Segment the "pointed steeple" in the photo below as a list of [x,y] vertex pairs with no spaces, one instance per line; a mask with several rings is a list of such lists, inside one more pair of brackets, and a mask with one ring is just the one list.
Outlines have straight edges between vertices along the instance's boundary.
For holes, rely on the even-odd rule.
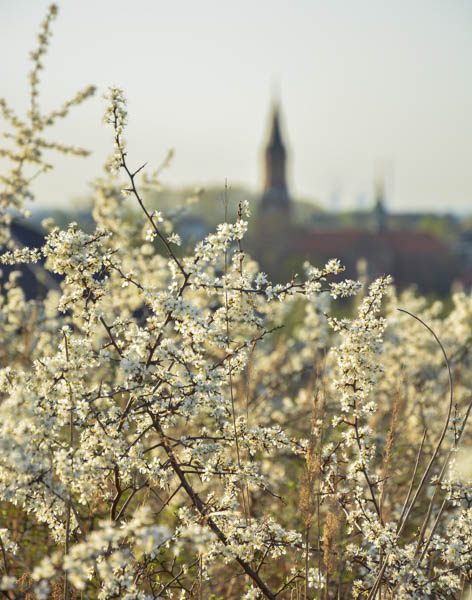
[[265,152],[265,173],[263,195],[260,209],[261,213],[278,213],[282,215],[286,218],[289,214],[291,210],[291,204],[286,179],[286,150],[282,138],[280,122],[280,110],[278,102],[274,102],[272,110],[270,130],[268,142]]
[[377,232],[381,233],[386,231],[388,228],[388,216],[387,211],[385,205],[385,198],[384,185],[383,181],[379,181],[376,186],[375,202],[374,209],[375,225]]
[[269,139],[268,150],[274,151],[278,151],[280,150],[285,151],[281,136],[280,127],[280,111],[278,103],[274,103],[272,111],[272,126]]

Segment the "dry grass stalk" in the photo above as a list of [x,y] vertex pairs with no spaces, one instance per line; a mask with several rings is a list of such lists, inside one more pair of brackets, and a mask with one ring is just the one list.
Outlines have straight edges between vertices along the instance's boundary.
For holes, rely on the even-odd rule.
[[338,561],[338,555],[337,540],[340,527],[339,507],[333,502],[327,514],[323,531],[323,562],[325,570],[326,583],[325,588],[325,599],[327,597],[329,581],[336,569]]
[[[311,527],[315,513],[317,513],[319,522],[319,490],[315,492],[316,480],[320,473],[321,460],[320,456],[325,412],[325,399],[321,392],[322,374],[325,369],[319,366],[316,370],[307,390],[307,397],[312,397],[311,424],[310,434],[305,458],[306,462],[304,476],[301,484],[299,506],[299,510],[302,516],[305,529],[305,576],[304,597],[308,598],[309,540]],[[320,547],[320,531],[318,531],[318,547]],[[318,522],[318,530],[321,528]]]
[[394,443],[396,438],[397,430],[398,417],[403,404],[400,391],[400,389],[395,397],[391,418],[390,425],[387,437],[381,474],[381,482],[379,503],[380,515],[383,522],[383,511],[386,493],[387,484],[391,463]]

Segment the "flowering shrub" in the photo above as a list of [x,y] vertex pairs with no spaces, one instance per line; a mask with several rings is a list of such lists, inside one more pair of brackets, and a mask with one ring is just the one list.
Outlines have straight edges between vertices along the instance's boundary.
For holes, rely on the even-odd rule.
[[[97,182],[93,209],[96,231],[86,234],[73,223],[63,232],[51,224],[42,250],[18,248],[8,238],[9,209],[20,209],[30,194],[23,168],[30,162],[43,171],[42,148],[66,149],[39,137],[45,126],[93,92],[88,88],[57,112],[42,117],[36,103],[39,68],[56,8],[52,6],[44,23],[31,77],[32,107],[26,125],[1,101],[4,116],[12,127],[14,148],[1,152],[15,165],[3,179],[2,206],[3,238],[9,245],[0,259],[6,264],[45,261],[45,268],[62,277],[60,292],[52,290],[43,301],[26,301],[14,274],[0,295],[0,412],[1,588],[6,598],[238,598],[303,599],[366,598],[465,598],[469,591],[472,566],[472,490],[466,452],[471,440],[466,425],[472,401],[470,384],[472,297],[456,294],[450,314],[409,292],[397,297],[387,276],[371,283],[351,319],[332,316],[336,298],[359,294],[359,282],[330,280],[343,269],[335,258],[322,268],[306,265],[305,277],[274,286],[242,249],[250,207],[242,202],[235,222],[225,222],[187,253],[169,217],[147,207],[142,190],[157,179],[132,166],[123,136],[127,125],[126,101],[119,88],[108,91],[105,122],[113,128],[115,146],[106,178]],[[130,200],[141,212],[132,220],[126,217]]]

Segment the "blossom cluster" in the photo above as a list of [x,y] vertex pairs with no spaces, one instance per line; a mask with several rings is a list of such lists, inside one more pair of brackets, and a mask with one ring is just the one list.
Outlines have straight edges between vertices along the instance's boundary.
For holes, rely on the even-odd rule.
[[11,166],[4,173],[0,173],[0,232],[0,246],[12,241],[9,234],[12,218],[18,214],[28,216],[29,212],[25,206],[25,202],[33,200],[34,196],[31,190],[31,182],[40,174],[49,170],[53,167],[43,156],[46,151],[54,150],[59,153],[80,156],[88,156],[88,151],[82,148],[48,140],[44,135],[44,131],[55,124],[58,119],[66,117],[73,106],[80,104],[95,93],[95,86],[88,86],[77,93],[60,108],[44,114],[40,110],[38,99],[39,95],[40,72],[43,68],[42,61],[50,42],[52,21],[56,18],[58,11],[57,5],[51,4],[40,28],[37,47],[30,54],[32,68],[29,74],[30,108],[25,118],[18,116],[13,108],[9,106],[4,98],[0,98],[0,111],[9,129],[2,134],[10,145],[0,149],[0,157],[7,159]]

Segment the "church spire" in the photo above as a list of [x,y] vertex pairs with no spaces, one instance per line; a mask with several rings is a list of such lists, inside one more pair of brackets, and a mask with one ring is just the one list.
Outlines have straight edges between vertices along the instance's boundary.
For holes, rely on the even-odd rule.
[[375,224],[377,232],[382,233],[388,230],[388,216],[385,204],[385,196],[384,185],[383,181],[379,181],[376,186],[375,202],[374,209]]
[[265,152],[265,175],[263,193],[261,208],[261,213],[276,212],[286,217],[290,212],[291,204],[286,179],[286,150],[282,138],[280,122],[280,110],[278,102],[274,102],[272,110],[270,132],[267,146]]

